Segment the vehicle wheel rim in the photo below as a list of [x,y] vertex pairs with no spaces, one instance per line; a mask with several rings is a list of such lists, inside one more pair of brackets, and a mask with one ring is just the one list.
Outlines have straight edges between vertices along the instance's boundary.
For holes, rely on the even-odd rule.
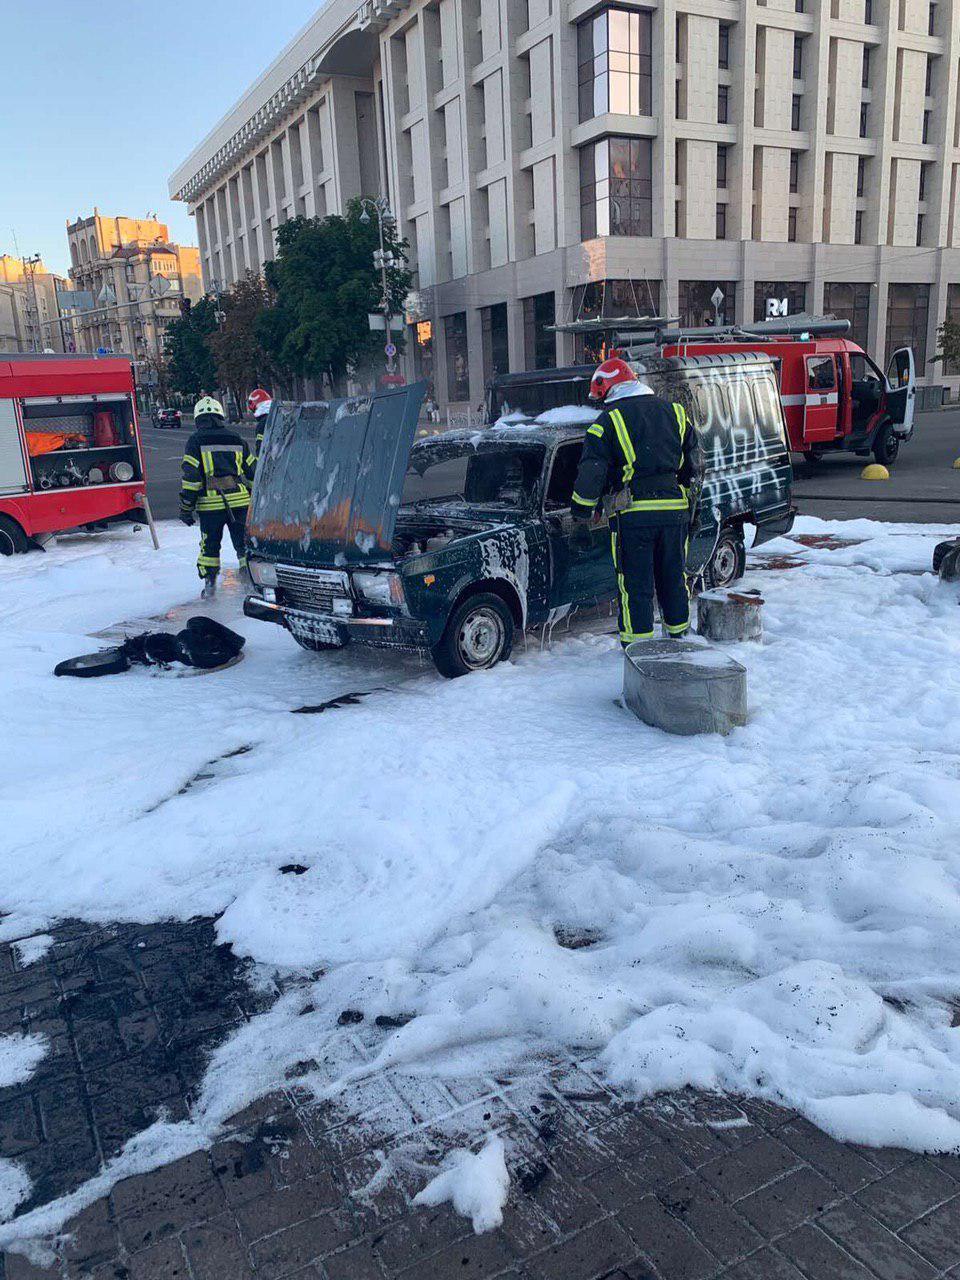
[[717,585],[723,585],[734,577],[737,559],[735,548],[729,543],[725,543],[718,548],[714,562],[714,575]]
[[505,638],[505,627],[502,619],[493,608],[483,607],[469,614],[464,620],[458,635],[458,652],[465,665],[474,669],[491,665],[502,651]]

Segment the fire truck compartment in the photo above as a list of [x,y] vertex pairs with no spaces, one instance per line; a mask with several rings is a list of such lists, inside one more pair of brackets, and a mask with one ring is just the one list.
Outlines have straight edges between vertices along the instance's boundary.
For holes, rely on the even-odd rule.
[[142,478],[135,433],[133,409],[129,396],[117,393],[90,397],[44,397],[26,398],[20,401],[24,434],[34,487],[40,491],[131,482]]

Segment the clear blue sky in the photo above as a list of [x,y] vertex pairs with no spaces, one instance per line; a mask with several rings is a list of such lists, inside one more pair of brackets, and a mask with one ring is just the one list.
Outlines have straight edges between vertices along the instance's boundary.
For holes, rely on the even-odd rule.
[[14,252],[14,231],[23,256],[40,252],[50,269],[65,271],[69,260],[64,223],[99,207],[101,213],[140,216],[156,211],[177,240],[195,245],[195,226],[184,205],[167,199],[167,177],[321,5],[323,0],[162,0],[158,3],[85,4],[70,0],[5,0],[2,9],[3,58],[0,82],[0,252]]

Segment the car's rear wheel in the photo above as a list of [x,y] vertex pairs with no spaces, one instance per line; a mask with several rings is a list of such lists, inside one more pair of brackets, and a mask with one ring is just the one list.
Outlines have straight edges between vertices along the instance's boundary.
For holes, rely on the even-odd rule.
[[438,671],[447,678],[455,678],[475,671],[487,669],[508,658],[512,650],[515,627],[513,616],[507,604],[496,594],[483,592],[470,596],[456,608],[448,620],[443,636],[432,652]]
[[0,555],[11,555],[26,552],[28,548],[28,539],[22,527],[13,519],[5,515],[0,515]]
[[707,588],[725,588],[730,586],[743,576],[746,566],[746,551],[742,534],[737,528],[731,527],[721,530],[716,546],[704,572],[704,583]]
[[887,422],[880,430],[873,447],[874,457],[879,464],[889,467],[896,459],[899,452],[900,442],[894,431],[892,423]]

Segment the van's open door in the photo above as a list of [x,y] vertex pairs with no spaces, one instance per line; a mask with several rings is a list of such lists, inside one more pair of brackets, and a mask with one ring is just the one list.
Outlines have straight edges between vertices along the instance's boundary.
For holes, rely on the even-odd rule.
[[894,352],[890,360],[887,371],[886,410],[894,426],[896,435],[902,438],[908,438],[912,435],[916,390],[915,358],[911,348],[901,348]]

